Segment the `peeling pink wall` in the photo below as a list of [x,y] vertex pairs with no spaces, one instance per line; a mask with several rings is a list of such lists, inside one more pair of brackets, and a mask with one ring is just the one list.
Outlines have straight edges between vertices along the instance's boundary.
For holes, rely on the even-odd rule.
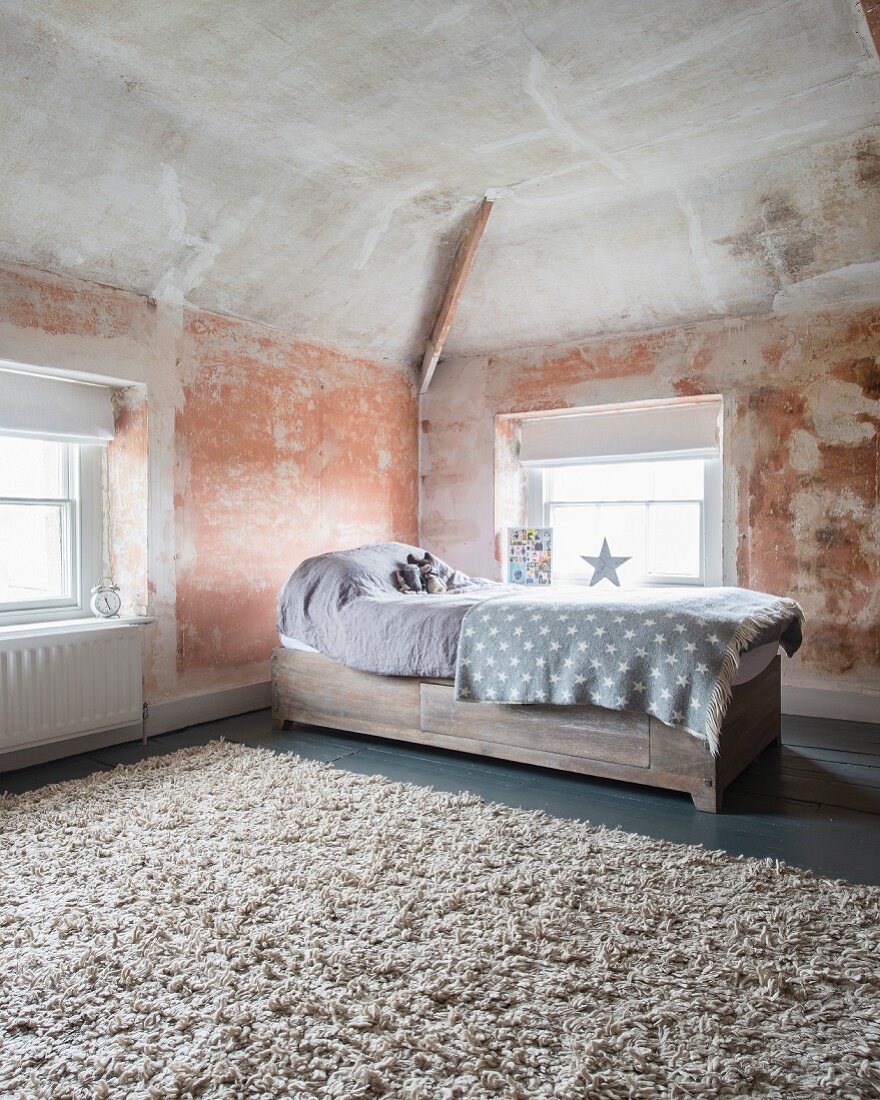
[[788,682],[812,686],[834,685],[877,691],[880,680],[880,309],[856,313],[754,318],[594,341],[572,348],[453,360],[442,363],[421,408],[421,540],[464,570],[499,576],[500,527],[522,507],[503,464],[509,462],[511,421],[494,417],[503,414],[704,393],[724,395],[724,582],[791,595],[801,602],[807,614],[807,645],[787,670]]
[[145,615],[149,604],[148,593],[149,584],[148,571],[149,444],[147,395],[144,387],[131,386],[113,390],[115,437],[107,446],[105,468],[105,543],[104,547],[105,571],[120,587],[121,615]]
[[300,559],[326,550],[386,539],[417,539],[417,397],[408,371],[396,364],[362,360],[262,326],[148,300],[140,296],[23,267],[0,267],[0,357],[81,374],[115,384],[117,436],[107,455],[108,561],[123,587],[127,610],[145,607],[159,621],[145,633],[145,685],[150,702],[267,680],[277,591]]
[[[111,563],[133,610],[146,584],[148,611],[159,619],[147,633],[145,677],[151,700],[264,680],[273,631],[275,593],[291,569],[305,555],[369,540],[416,537],[417,402],[406,370],[303,343],[269,328],[163,304],[152,305],[141,296],[21,267],[0,267],[0,356],[16,361],[78,372],[117,384],[118,439],[108,453]],[[725,398],[724,581],[788,593],[802,601],[808,616],[808,644],[787,672],[790,683],[849,685],[875,691],[880,677],[880,457],[880,309],[856,313],[754,318],[596,341],[573,347],[443,362],[421,409],[422,541],[470,572],[496,572],[496,502],[513,511],[522,505],[504,469],[514,422],[494,419],[500,414],[717,391]]]
[[391,538],[413,541],[416,536],[416,408],[411,379],[398,370],[291,340],[263,328],[209,314],[189,313],[183,347],[192,370],[176,420],[175,512],[177,519],[178,666],[181,672],[241,666],[265,659],[275,637],[273,627],[277,592],[296,562],[320,552]]

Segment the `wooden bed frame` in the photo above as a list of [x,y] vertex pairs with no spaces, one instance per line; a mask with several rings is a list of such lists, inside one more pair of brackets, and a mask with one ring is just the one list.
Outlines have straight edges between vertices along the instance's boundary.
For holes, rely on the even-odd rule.
[[352,670],[316,653],[278,648],[272,654],[273,724],[277,730],[300,724],[367,734],[583,774],[640,783],[688,793],[699,811],[719,812],[724,790],[780,733],[780,660],[778,655],[762,673],[736,688],[722,728],[719,756],[712,756],[705,742],[645,714],[615,711],[589,706],[513,705],[455,702],[452,680],[381,676]]

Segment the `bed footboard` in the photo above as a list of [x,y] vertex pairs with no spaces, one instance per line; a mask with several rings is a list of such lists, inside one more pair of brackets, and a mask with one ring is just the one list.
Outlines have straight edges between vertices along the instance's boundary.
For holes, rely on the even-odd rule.
[[758,677],[734,689],[733,699],[722,728],[719,755],[713,758],[704,742],[647,715],[587,706],[512,705],[456,702],[452,681],[382,676],[348,669],[319,654],[278,648],[272,655],[273,724],[279,729],[297,723],[395,739],[587,775],[640,783],[688,793],[699,810],[718,813],[725,788],[760,752],[780,736],[780,661],[778,657]]

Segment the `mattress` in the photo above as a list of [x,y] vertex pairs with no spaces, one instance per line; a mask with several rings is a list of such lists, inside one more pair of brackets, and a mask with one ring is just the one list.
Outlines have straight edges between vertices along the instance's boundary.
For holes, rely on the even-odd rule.
[[[737,686],[751,681],[763,672],[769,665],[779,650],[778,643],[774,641],[757,646],[741,655],[738,669],[732,684]],[[279,637],[282,647],[286,649],[307,652],[319,652],[316,648],[296,639],[280,634]]]

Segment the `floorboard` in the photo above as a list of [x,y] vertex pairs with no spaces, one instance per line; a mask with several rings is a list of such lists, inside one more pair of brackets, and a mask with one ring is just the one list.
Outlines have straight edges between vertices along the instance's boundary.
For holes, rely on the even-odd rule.
[[810,747],[876,755],[880,754],[880,715],[877,724],[861,723],[783,715],[782,724],[782,742],[787,745]]
[[[801,765],[817,765],[821,766],[839,764],[860,768],[871,769],[875,772],[880,771],[880,754],[868,753],[855,753],[837,749],[826,749],[810,746],[784,745],[777,755],[780,761],[784,761],[793,769],[807,770]],[[762,762],[769,762],[772,758],[769,752],[761,756]],[[872,778],[866,770],[866,778]]]
[[880,753],[855,753],[833,748],[829,749],[810,746],[796,746],[786,746],[787,751],[797,754],[802,760],[833,761],[867,767],[880,768]]
[[[781,752],[763,754],[756,763],[755,773],[763,772],[772,775],[784,774],[809,776],[819,779],[831,780],[845,784],[871,788],[880,788],[880,767],[876,764],[850,762],[861,758],[856,755],[845,761],[835,758],[826,759],[805,754],[801,749],[784,747]],[[874,758],[865,756],[868,761]]]
[[621,829],[684,844],[698,844],[743,856],[776,859],[831,877],[880,886],[880,726],[788,717],[783,718],[783,749],[769,749],[727,789],[723,814],[713,815],[696,812],[690,799],[677,793],[446,751],[441,749],[311,727],[274,732],[267,710],[151,738],[146,746],[134,742],[0,776],[0,790],[18,793],[222,738],[249,745],[297,755],[360,774],[382,776],[451,793],[466,791],[510,806]]
[[783,798],[817,803],[823,805],[855,810],[872,815],[880,814],[880,789],[826,779],[819,777],[782,772],[770,777],[765,774],[749,772],[737,781],[739,791],[766,795],[770,793]]
[[97,759],[86,754],[82,754],[11,772],[0,774],[0,791],[16,794],[34,790],[49,785],[87,777],[95,772],[108,770],[106,765]]

